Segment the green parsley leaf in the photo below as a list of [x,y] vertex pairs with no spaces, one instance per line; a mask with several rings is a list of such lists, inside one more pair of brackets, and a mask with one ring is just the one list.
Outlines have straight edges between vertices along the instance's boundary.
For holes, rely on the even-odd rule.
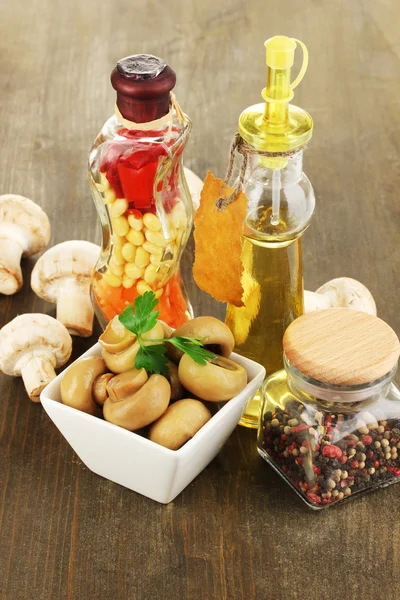
[[155,326],[160,312],[153,309],[158,305],[158,301],[153,291],[146,291],[143,295],[136,298],[134,304],[134,310],[130,304],[119,316],[119,320],[126,328],[137,336],[150,330]]
[[202,345],[201,338],[190,338],[182,336],[174,336],[165,341],[170,343],[188,355],[197,363],[201,365],[206,365],[208,361],[217,358],[214,354],[205,349]]
[[[149,291],[137,297],[134,303],[134,307],[130,304],[119,316],[119,320],[126,328],[137,336],[140,347],[135,359],[135,365],[137,369],[144,368],[147,372],[159,373],[165,375],[168,373],[168,360],[165,355],[167,350],[164,341],[160,340],[155,341],[162,342],[146,346],[144,344],[146,340],[143,334],[155,327],[160,312],[153,309],[159,304],[154,292]],[[206,365],[208,361],[217,358],[214,354],[210,352],[203,347],[203,338],[191,338],[183,336],[175,336],[166,340],[180,350],[191,357],[195,362],[201,365]]]
[[148,372],[156,373],[165,375],[168,374],[168,367],[167,358],[165,355],[167,350],[165,344],[154,344],[156,345],[145,346],[141,346],[135,357],[135,367],[138,369],[143,368]]

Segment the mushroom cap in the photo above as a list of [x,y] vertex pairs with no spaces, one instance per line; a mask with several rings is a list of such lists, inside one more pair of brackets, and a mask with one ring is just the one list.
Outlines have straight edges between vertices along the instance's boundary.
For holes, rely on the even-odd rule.
[[19,195],[9,194],[0,195],[0,237],[5,238],[11,238],[17,241],[21,246],[23,250],[22,256],[27,257],[34,255],[42,251],[49,243],[51,232],[50,222],[45,212],[35,203],[29,199]]
[[0,331],[0,370],[8,375],[19,376],[23,367],[27,365],[32,358],[40,356],[48,358],[56,368],[66,363],[70,357],[72,349],[72,339],[65,326],[55,319],[45,314],[32,313],[18,316],[3,327]]
[[373,296],[366,286],[354,279],[345,277],[341,277],[329,281],[316,290],[316,293],[324,295],[330,299],[330,305],[333,307],[347,307],[373,315],[377,315],[376,305]]
[[98,245],[84,240],[70,240],[56,245],[45,252],[38,260],[32,272],[31,279],[31,286],[33,290],[37,295],[45,300],[53,303],[57,301],[58,293],[60,287],[65,279],[69,278],[73,280],[75,284],[88,284],[90,278],[100,254],[101,249]]
[[190,193],[191,193],[194,211],[197,211],[200,201],[200,195],[203,188],[204,183],[202,179],[196,174],[188,168],[184,167],[184,172],[189,189]]
[[[227,325],[215,317],[209,316],[200,316],[186,322],[175,330],[174,335],[179,336],[201,338],[204,346],[212,352],[227,358],[232,353],[235,342],[233,334]],[[172,361],[178,363],[184,353],[167,342],[168,356]]]

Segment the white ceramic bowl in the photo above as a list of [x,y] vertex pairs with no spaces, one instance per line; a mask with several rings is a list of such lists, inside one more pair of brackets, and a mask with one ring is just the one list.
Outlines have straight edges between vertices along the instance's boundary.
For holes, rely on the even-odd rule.
[[[232,353],[230,358],[247,370],[249,383],[243,391],[227,403],[222,403],[218,411],[201,429],[198,433],[181,448],[175,451],[163,447],[139,435],[126,430],[103,420],[62,404],[60,392],[60,384],[63,373],[57,376],[41,393],[41,402],[46,412],[85,465],[95,473],[161,503],[169,503],[205,468],[218,453],[233,431],[241,417],[248,400],[254,395],[261,384],[265,375],[265,369],[253,361]],[[83,357],[101,355],[101,346],[97,344],[83,355]]]

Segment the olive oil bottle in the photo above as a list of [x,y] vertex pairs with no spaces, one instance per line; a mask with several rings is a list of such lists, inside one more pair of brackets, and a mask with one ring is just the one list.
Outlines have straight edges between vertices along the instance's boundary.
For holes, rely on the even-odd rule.
[[[311,137],[313,124],[310,114],[288,103],[293,97],[293,88],[301,81],[307,67],[308,57],[307,50],[303,43],[284,36],[277,36],[266,41],[267,84],[262,93],[265,103],[251,106],[242,113],[239,119],[239,134],[248,145],[247,166],[243,187],[248,200],[248,209],[243,231],[242,262],[243,266],[242,282],[244,306],[239,308],[228,304],[226,321],[235,338],[235,351],[262,364],[269,375],[283,367],[282,340],[285,329],[292,321],[303,313],[303,293],[301,237],[309,224],[315,207],[315,199],[312,187],[302,168],[303,148]],[[258,393],[248,404],[239,424],[255,428],[259,425],[260,397]],[[303,49],[303,64],[297,78],[290,84],[290,79],[297,42]]]

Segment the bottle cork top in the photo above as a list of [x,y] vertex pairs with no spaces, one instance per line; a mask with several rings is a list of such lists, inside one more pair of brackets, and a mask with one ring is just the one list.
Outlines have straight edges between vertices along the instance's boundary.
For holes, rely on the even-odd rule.
[[378,317],[346,308],[334,308],[308,313],[295,320],[286,330],[283,340],[283,346],[285,354],[290,363],[303,374],[323,383],[349,386],[367,384],[377,380],[391,372],[396,365],[400,354],[400,341],[393,329]]
[[117,105],[120,112],[125,119],[137,123],[149,122],[163,117],[169,112],[170,100],[170,91],[174,88],[176,81],[175,72],[161,59],[152,55],[144,54],[139,54],[126,57],[118,61],[111,74],[111,84],[117,92]]

